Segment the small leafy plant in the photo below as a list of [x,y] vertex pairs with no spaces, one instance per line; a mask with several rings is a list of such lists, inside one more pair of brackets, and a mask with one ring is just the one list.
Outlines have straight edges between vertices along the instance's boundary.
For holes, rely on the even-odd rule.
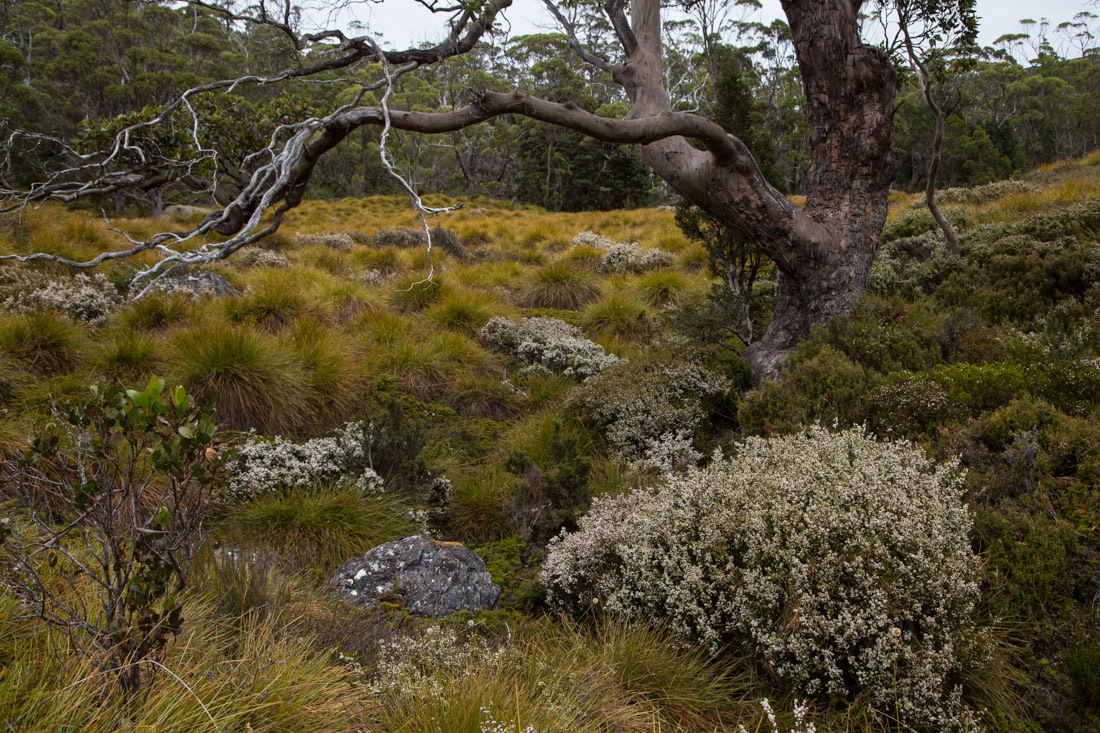
[[163,380],[152,378],[145,390],[92,386],[90,395],[55,407],[54,420],[30,437],[29,448],[9,481],[21,506],[0,549],[0,579],[22,602],[23,611],[64,632],[70,646],[97,658],[118,680],[125,695],[140,690],[184,620],[181,598],[193,557],[203,538],[203,523],[212,499],[223,488],[228,451],[218,451],[211,414],[212,394],[194,402],[182,387],[165,392]]

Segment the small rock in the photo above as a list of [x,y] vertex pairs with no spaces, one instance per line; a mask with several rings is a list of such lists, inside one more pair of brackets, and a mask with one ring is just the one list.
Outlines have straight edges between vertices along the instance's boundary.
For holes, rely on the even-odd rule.
[[496,609],[501,592],[500,587],[493,583],[483,561],[474,550],[455,543],[440,543],[420,534],[384,544],[369,550],[365,555],[345,562],[328,583],[337,596],[356,606],[375,608],[384,597],[399,600],[410,614],[423,617],[440,617],[464,610],[475,611]]

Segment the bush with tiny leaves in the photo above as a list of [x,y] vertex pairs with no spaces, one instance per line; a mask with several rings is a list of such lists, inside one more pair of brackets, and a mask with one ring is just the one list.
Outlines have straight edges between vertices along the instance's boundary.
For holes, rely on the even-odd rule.
[[780,439],[748,438],[730,459],[717,454],[710,467],[668,477],[662,485],[610,499],[596,499],[576,531],[553,539],[541,576],[553,610],[584,614],[595,608],[628,617],[662,621],[682,637],[717,652],[729,646],[748,653],[803,694],[824,699],[869,694],[877,708],[903,723],[906,730],[975,731],[977,715],[962,703],[959,681],[965,660],[979,659],[985,636],[975,624],[978,561],[967,538],[972,525],[957,461],[936,466],[908,442],[877,442],[860,427],[836,432],[817,426]]
[[50,309],[60,312],[75,320],[95,324],[101,323],[122,304],[122,299],[113,284],[102,274],[96,274],[90,277],[83,274],[52,280],[37,272],[4,268],[0,273],[0,307],[15,312],[23,312]]
[[705,368],[689,362],[642,360],[624,363],[588,379],[582,388],[571,397],[571,403],[587,417],[605,428],[608,440],[623,460],[640,463],[642,468],[675,467],[696,462],[699,456],[692,447],[692,436],[708,414],[708,403],[727,395],[731,386],[729,380]]
[[603,252],[602,268],[605,272],[616,273],[635,273],[672,264],[675,258],[668,252],[658,249],[645,249],[636,243],[618,242],[585,230],[573,238],[572,243],[575,247],[593,247]]
[[324,482],[354,482],[358,488],[369,493],[379,493],[385,490],[382,479],[368,464],[367,452],[372,430],[371,423],[348,422],[335,436],[311,439],[299,444],[278,435],[271,440],[252,438],[239,447],[235,461],[230,465],[230,479],[227,493],[229,500],[246,500],[283,489],[302,489]]
[[490,320],[481,330],[481,340],[489,347],[513,357],[524,364],[524,373],[545,374],[559,373],[571,378],[586,379],[621,361],[617,356],[605,352],[603,347],[585,338],[579,328],[556,318],[540,317],[524,318],[516,321],[497,317]]

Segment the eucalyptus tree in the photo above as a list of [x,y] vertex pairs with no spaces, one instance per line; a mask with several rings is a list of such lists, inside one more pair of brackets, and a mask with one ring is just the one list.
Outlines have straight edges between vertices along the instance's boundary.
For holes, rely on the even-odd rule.
[[[588,46],[586,30],[550,1],[575,53],[602,75],[607,75],[623,89],[629,110],[622,119],[598,115],[570,101],[551,101],[520,92],[482,91],[466,106],[443,113],[391,108],[393,79],[468,52],[497,28],[512,0],[418,0],[427,9],[446,15],[450,32],[442,42],[428,47],[386,50],[370,34],[350,35],[334,28],[300,33],[296,6],[289,0],[260,0],[244,9],[210,0],[190,0],[190,4],[249,28],[268,28],[298,54],[295,62],[276,74],[214,82],[190,88],[157,117],[120,132],[113,143],[97,156],[73,156],[71,163],[25,190],[0,191],[23,205],[49,199],[71,200],[87,194],[134,186],[162,172],[148,165],[120,160],[135,132],[177,113],[188,114],[194,97],[239,88],[248,83],[276,84],[335,74],[359,87],[352,98],[332,111],[279,126],[266,147],[253,155],[254,171],[221,211],[188,232],[165,232],[72,266],[85,267],[152,249],[161,259],[141,276],[155,276],[174,266],[221,259],[277,229],[286,211],[300,203],[320,160],[363,126],[382,126],[382,144],[393,129],[426,134],[454,132],[502,115],[519,115],[567,128],[605,142],[640,145],[644,160],[671,188],[745,238],[756,243],[778,269],[778,288],[773,317],[765,334],[743,352],[757,380],[775,377],[788,352],[814,327],[851,311],[866,287],[887,210],[887,196],[897,168],[890,140],[897,78],[888,53],[860,36],[864,0],[781,0],[805,93],[803,110],[810,133],[805,205],[797,207],[766,180],[744,143],[710,119],[674,109],[663,75],[661,0],[631,0],[606,0],[600,21],[614,35],[615,50]],[[216,230],[227,239],[194,247],[191,242]],[[377,64],[377,81],[365,82],[356,75],[371,64]],[[376,106],[361,103],[370,91],[385,90]],[[196,141],[195,156],[217,157]],[[22,257],[61,260],[58,256],[40,253]],[[409,186],[410,197],[419,206],[420,198]]]

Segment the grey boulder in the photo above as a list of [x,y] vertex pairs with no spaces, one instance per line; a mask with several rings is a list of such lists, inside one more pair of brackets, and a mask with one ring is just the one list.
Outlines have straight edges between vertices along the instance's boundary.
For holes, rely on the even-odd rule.
[[456,543],[440,543],[428,537],[418,535],[386,543],[370,550],[363,556],[349,560],[340,567],[330,581],[330,586],[337,596],[354,605],[367,608],[376,608],[383,599],[398,601],[410,614],[423,617],[441,617],[460,611],[490,610],[497,607],[501,590],[491,579],[484,562],[474,550]]
[[155,284],[154,289],[170,294],[181,293],[194,297],[207,296],[234,296],[239,295],[239,291],[223,276],[217,273],[204,270],[166,277]]

